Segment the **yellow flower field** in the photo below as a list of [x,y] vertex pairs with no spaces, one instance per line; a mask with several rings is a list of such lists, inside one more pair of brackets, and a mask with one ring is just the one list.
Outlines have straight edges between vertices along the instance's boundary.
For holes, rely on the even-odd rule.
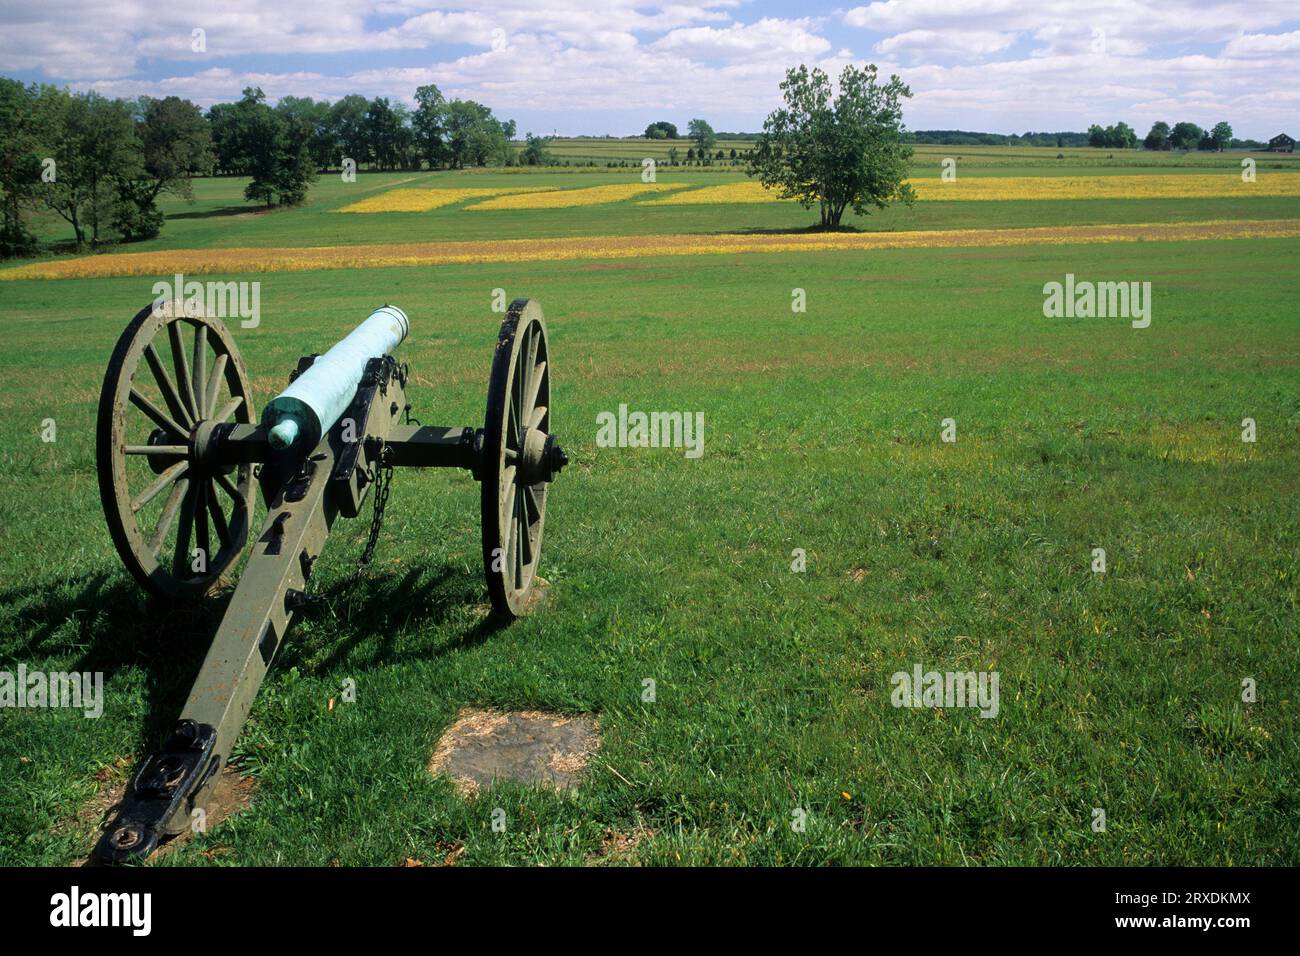
[[647,200],[637,205],[688,205],[711,204],[744,204],[780,201],[775,193],[764,188],[760,182],[754,181],[740,182],[710,186]]
[[447,188],[420,188],[392,189],[341,208],[334,211],[347,213],[424,212],[470,199],[495,196],[510,193],[550,191],[556,188],[552,186],[524,186],[518,187],[468,188],[451,189]]
[[[1176,174],[1073,177],[969,177],[946,183],[936,179],[909,179],[920,201],[1003,201],[1008,200],[1250,197],[1300,197],[1300,174],[1260,175],[1255,183],[1243,183],[1236,171],[1217,174]],[[744,204],[782,201],[775,192],[767,190],[756,180],[700,188],[647,200],[638,205]]]
[[338,246],[213,248],[96,255],[34,263],[0,270],[0,280],[85,278],[89,277],[229,274],[471,263],[631,259],[642,257],[918,248],[1019,246],[1154,241],[1224,240],[1259,237],[1300,237],[1300,219],[1284,219],[950,230],[919,230],[906,232],[739,235],[586,236],[545,239],[434,242]]
[[522,194],[503,195],[466,207],[470,210],[515,210],[568,208],[616,202],[643,194],[688,188],[686,184],[630,183]]
[[965,200],[978,201],[1001,200],[1194,198],[1268,196],[1300,196],[1300,174],[1261,174],[1254,183],[1243,183],[1237,170],[1216,174],[1169,174],[1072,177],[982,177],[960,178],[950,184],[934,179],[910,180],[920,200]]

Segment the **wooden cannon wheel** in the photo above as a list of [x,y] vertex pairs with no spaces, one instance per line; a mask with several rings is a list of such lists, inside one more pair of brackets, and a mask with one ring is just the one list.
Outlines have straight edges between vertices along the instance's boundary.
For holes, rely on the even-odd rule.
[[552,420],[547,335],[541,306],[531,300],[519,299],[513,302],[501,327],[492,365],[481,455],[481,495],[483,558],[493,610],[504,617],[520,617],[532,608],[550,481],[567,460],[551,435]]
[[130,573],[149,591],[163,598],[202,598],[225,583],[247,540],[254,497],[249,465],[218,467],[204,464],[195,448],[212,424],[254,421],[248,375],[231,335],[218,318],[186,313],[184,303],[159,301],[138,312],[119,338],[106,373],[99,402],[97,430],[97,470],[102,503],[114,545]]

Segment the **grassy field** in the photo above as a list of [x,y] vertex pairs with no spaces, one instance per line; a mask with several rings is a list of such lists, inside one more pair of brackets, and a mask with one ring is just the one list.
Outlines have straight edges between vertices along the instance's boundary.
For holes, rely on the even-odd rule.
[[[486,624],[476,486],[467,476],[406,470],[397,475],[374,568],[346,586],[367,522],[340,522],[313,581],[327,600],[303,614],[276,660],[239,744],[237,767],[257,782],[250,807],[161,860],[159,865],[463,863],[1297,864],[1300,860],[1300,659],[1296,623],[1300,602],[1300,238],[1230,240],[787,252],[260,273],[261,284],[261,327],[234,330],[261,408],[282,387],[299,354],[322,350],[383,301],[410,313],[413,412],[426,423],[479,424],[497,325],[492,289],[539,299],[551,330],[554,426],[574,462],[553,488],[541,572],[552,584],[545,610],[502,630]],[[181,706],[222,606],[173,611],[145,605],[112,552],[96,493],[93,427],[100,377],[121,327],[151,297],[152,277],[0,281],[0,667],[105,672],[108,705],[98,721],[65,711],[0,710],[0,865],[67,864],[87,854],[99,819],[88,808],[161,738]],[[333,210],[386,187],[544,183],[570,188],[635,181],[635,172],[556,173],[401,174],[322,179],[303,210],[250,215],[234,179],[200,182],[195,206],[175,206],[162,238],[129,251],[802,229],[811,217],[794,204],[645,207],[629,201],[580,208],[341,215]],[[425,771],[438,736],[466,705],[598,714],[604,740],[581,789],[568,795],[504,785],[470,800]],[[1300,218],[1300,198],[930,202],[853,222],[861,229],[908,230]],[[999,672],[1000,712],[891,707],[891,674],[922,669]],[[1079,279],[1152,282],[1152,320],[1043,318],[1043,283]],[[704,413],[705,451],[597,447],[597,415],[619,408]],[[1051,149],[987,170],[988,175],[1053,175]],[[729,174],[660,174],[713,186]],[[351,678],[358,703],[329,706]],[[57,442],[40,441],[43,419],[57,421]],[[1107,550],[1106,574],[1090,570],[1096,547]],[[792,313],[792,289],[805,290],[808,311]],[[1245,417],[1258,423],[1257,442],[1240,440]],[[791,572],[793,550],[806,551],[807,572]],[[1244,678],[1257,683],[1257,702],[1242,702]],[[507,811],[504,834],[490,827],[495,808]],[[1230,177],[1240,159],[1209,157]]]

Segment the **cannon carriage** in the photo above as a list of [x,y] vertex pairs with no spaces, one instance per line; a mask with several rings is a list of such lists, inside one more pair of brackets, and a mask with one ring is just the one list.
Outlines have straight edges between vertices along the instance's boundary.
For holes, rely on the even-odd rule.
[[[256,417],[246,367],[222,320],[162,299],[138,313],[118,340],[102,386],[97,425],[97,468],[102,502],[113,543],[129,573],[150,593],[167,600],[206,598],[230,584],[245,549],[250,553],[177,724],[161,748],[141,762],[117,817],[108,825],[93,854],[98,863],[119,863],[146,857],[166,838],[188,828],[192,812],[204,805],[246,718],[258,688],[295,616],[308,600],[309,580],[336,518],[359,516],[368,497],[374,510],[363,562],[372,554],[394,468],[447,467],[466,469],[479,482],[484,570],[493,612],[505,620],[524,615],[534,604],[549,486],[568,460],[552,432],[551,363],[543,312],[537,303],[520,298],[510,306],[493,351],[483,426],[427,426],[412,419],[406,392],[410,371],[393,354],[410,330],[407,315],[391,305],[380,308],[325,354],[300,358],[287,387]],[[259,488],[267,510],[261,529],[252,536],[254,497]]]

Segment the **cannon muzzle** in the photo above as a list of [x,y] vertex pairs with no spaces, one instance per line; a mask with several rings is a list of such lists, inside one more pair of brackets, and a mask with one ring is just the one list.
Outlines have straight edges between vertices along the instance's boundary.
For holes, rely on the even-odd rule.
[[281,451],[294,447],[310,450],[336,422],[351,403],[361,382],[368,360],[393,352],[409,333],[409,321],[402,309],[386,305],[374,312],[343,339],[314,361],[312,365],[265,407],[261,423],[267,428],[271,447]]

